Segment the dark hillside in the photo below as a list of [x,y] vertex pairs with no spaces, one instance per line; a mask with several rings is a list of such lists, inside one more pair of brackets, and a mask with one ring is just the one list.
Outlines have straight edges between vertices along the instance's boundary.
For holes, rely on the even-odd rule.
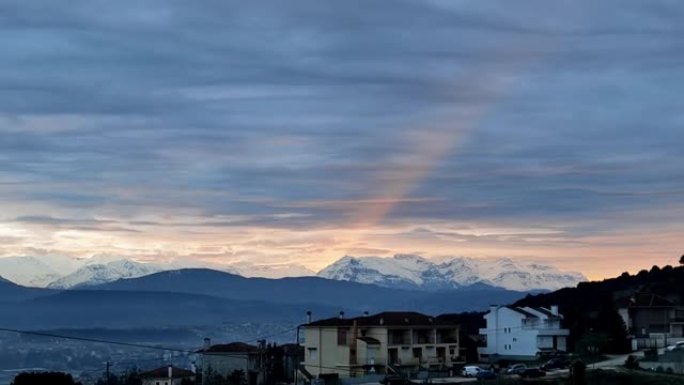
[[630,297],[636,293],[652,293],[665,298],[676,304],[681,304],[684,297],[684,267],[678,267],[666,266],[662,268],[655,266],[650,271],[642,270],[638,274],[632,275],[625,273],[618,277],[601,281],[581,283],[575,288],[568,288],[549,293],[528,296],[516,302],[514,306],[542,306],[546,307],[556,304],[565,318],[565,326],[569,328],[575,344],[596,334],[602,334],[613,340],[616,346],[609,350],[620,351],[624,350],[621,342],[614,341],[625,337],[624,324],[617,313],[617,309],[626,306]]

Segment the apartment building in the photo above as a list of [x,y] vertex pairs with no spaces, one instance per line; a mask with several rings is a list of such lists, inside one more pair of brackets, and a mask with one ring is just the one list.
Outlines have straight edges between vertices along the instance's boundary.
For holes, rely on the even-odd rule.
[[367,374],[382,374],[394,371],[414,371],[424,368],[449,368],[459,360],[459,326],[444,321],[439,318],[413,312],[384,312],[379,314],[350,318],[345,318],[342,312],[339,317],[320,320],[304,325],[305,355],[303,370],[307,375],[318,378],[333,377],[355,377]]

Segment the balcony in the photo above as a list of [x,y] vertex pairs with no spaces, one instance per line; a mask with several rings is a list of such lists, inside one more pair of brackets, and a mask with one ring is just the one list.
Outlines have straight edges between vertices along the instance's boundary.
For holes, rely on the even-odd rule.
[[414,335],[413,342],[413,344],[417,344],[428,345],[428,344],[432,345],[436,342],[434,342],[434,337],[431,335],[426,335],[416,334],[418,335]]
[[417,366],[421,365],[421,360],[418,358],[413,357],[415,358],[406,358],[398,360],[396,364],[398,366]]
[[570,332],[568,329],[548,328],[541,328],[536,330],[538,330],[538,336],[569,336]]
[[438,335],[437,338],[437,344],[454,344],[458,343],[458,337],[456,336],[442,336]]
[[411,345],[411,339],[407,336],[396,336],[390,335],[388,338],[388,345],[392,346],[405,345],[403,346],[410,345]]

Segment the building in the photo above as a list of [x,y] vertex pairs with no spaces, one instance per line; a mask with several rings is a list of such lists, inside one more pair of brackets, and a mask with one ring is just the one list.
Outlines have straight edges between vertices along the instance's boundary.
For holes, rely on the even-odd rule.
[[646,292],[633,293],[627,300],[617,301],[619,305],[618,311],[630,333],[634,338],[634,349],[665,346],[670,342],[684,339],[684,307],[679,306],[665,297]]
[[263,363],[264,359],[264,349],[256,346],[240,342],[236,342],[224,344],[211,345],[209,340],[205,338],[205,344],[204,348],[198,351],[199,357],[199,361],[198,370],[201,375],[202,384],[206,384],[210,378],[217,376],[228,378],[232,376],[239,375],[243,376],[248,385],[257,385],[262,384],[265,376]]
[[151,371],[145,372],[140,375],[142,381],[142,385],[184,385],[190,383],[194,384],[196,374],[191,371],[171,366],[161,367]]
[[489,312],[485,314],[486,328],[480,330],[480,334],[484,337],[486,346],[479,349],[481,359],[503,358],[516,359],[533,359],[543,354],[567,350],[567,339],[570,330],[561,328],[562,315],[559,314],[557,306],[553,306],[549,309],[541,308],[502,306],[492,306]]
[[459,358],[459,326],[443,321],[438,318],[413,312],[385,312],[370,316],[366,314],[360,317],[345,318],[342,312],[338,317],[311,322],[304,325],[305,355],[302,373],[309,378],[354,377],[373,374],[384,374],[390,372],[407,372],[430,368],[450,368]]
[[[275,346],[271,349],[277,352],[275,354],[271,354],[271,357],[276,357],[280,356],[282,361],[283,378],[280,379],[275,376],[276,382],[282,382],[291,383],[295,381],[294,374],[297,369],[304,360],[305,347],[295,344],[283,344],[285,345]],[[277,363],[273,363],[271,366],[277,365]]]

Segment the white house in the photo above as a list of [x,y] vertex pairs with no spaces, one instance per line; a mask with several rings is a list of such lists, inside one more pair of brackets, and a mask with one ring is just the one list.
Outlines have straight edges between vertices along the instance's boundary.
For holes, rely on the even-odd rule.
[[480,330],[480,334],[485,338],[486,346],[478,349],[480,356],[484,359],[496,355],[500,358],[523,359],[533,359],[539,354],[558,351],[566,351],[569,330],[561,328],[560,323],[562,319],[557,306],[553,306],[549,309],[543,308],[503,306],[492,306],[489,312],[484,315],[486,322],[486,328]]

